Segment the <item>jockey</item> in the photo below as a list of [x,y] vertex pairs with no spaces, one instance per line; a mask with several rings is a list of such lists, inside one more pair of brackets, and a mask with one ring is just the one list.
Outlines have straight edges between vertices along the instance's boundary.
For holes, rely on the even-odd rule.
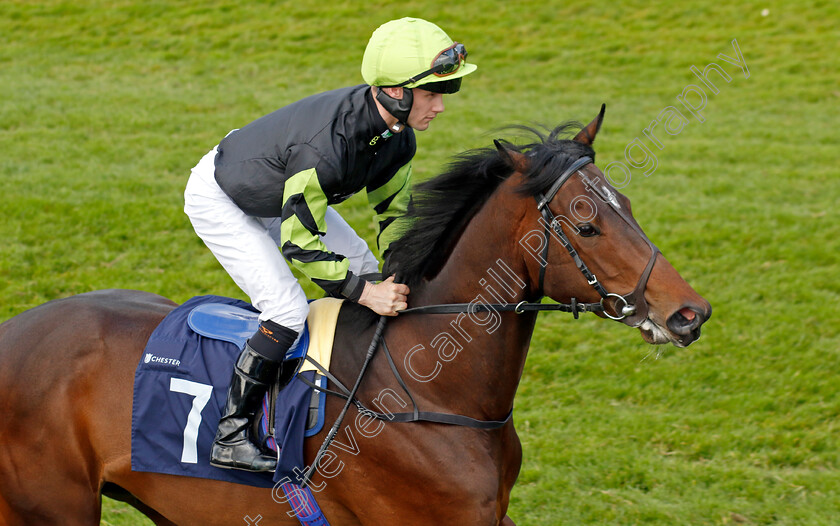
[[407,306],[408,286],[393,282],[393,276],[377,284],[363,278],[378,271],[378,261],[366,244],[331,206],[364,189],[379,223],[378,246],[381,255],[396,236],[396,221],[405,213],[409,200],[411,160],[416,150],[414,130],[426,130],[437,114],[444,111],[443,94],[457,93],[463,76],[475,71],[476,65],[466,63],[467,50],[434,24],[420,19],[404,18],[383,24],[373,33],[363,56],[361,71],[366,84],[314,95],[281,108],[229,134],[193,168],[185,193],[185,211],[200,238],[260,312],[260,325],[238,358],[211,453],[212,466],[258,471],[274,471],[276,458],[265,453],[248,438],[253,416],[287,352],[303,329],[308,310],[307,298],[288,265],[292,265],[331,295],[357,302],[382,315],[395,315]]

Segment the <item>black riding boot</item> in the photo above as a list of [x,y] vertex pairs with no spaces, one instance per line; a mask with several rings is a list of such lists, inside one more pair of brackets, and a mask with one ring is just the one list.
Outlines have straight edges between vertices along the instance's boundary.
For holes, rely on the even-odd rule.
[[251,441],[249,436],[253,418],[278,369],[279,363],[268,359],[254,351],[247,342],[234,369],[223,416],[220,421],[211,452],[210,465],[222,468],[231,468],[258,472],[275,471],[277,457],[265,455],[260,448]]

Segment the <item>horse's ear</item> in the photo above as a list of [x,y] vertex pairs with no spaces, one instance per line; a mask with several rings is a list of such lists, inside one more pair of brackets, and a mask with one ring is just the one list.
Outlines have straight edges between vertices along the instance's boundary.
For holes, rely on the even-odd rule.
[[520,173],[524,173],[528,167],[528,162],[525,155],[514,150],[511,150],[505,147],[500,140],[496,139],[494,143],[503,161],[513,170]]
[[579,132],[574,139],[574,141],[591,146],[601,126],[605,111],[605,104],[602,104],[600,111],[597,117]]

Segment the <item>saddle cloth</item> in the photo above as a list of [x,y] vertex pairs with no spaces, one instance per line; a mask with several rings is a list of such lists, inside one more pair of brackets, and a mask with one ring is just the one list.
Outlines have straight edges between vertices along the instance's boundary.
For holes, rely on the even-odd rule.
[[[226,398],[232,370],[246,339],[252,335],[258,324],[256,308],[240,300],[209,295],[192,298],[166,316],[150,337],[135,373],[132,419],[132,470],[206,478],[268,488],[303,464],[303,437],[318,432],[323,424],[324,395],[318,393],[321,418],[311,418],[310,411],[312,389],[296,378],[279,394],[275,404],[274,420],[279,462],[276,473],[254,473],[216,468],[209,465],[209,452]],[[336,322],[341,300],[326,298],[311,303],[305,332],[287,356],[299,356],[307,353],[328,370]],[[311,381],[322,384],[313,366],[306,361],[300,372]],[[270,437],[257,437],[271,445]]]

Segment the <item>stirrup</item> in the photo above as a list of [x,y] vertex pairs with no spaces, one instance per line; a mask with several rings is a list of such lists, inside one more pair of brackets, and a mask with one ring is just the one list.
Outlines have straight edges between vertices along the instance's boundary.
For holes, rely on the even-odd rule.
[[[235,445],[214,442],[211,449],[210,464],[215,467],[225,469],[235,469],[253,472],[275,472],[278,458],[266,456],[257,446],[252,443],[245,436],[245,442]],[[250,459],[244,459],[241,455],[249,455]]]

